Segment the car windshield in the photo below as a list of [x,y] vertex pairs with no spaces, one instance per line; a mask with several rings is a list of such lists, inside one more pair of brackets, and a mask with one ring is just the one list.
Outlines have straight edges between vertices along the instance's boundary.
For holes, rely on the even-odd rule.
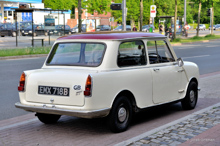
[[119,26],[115,29],[122,29],[122,24],[121,26]]
[[47,65],[58,65],[77,66],[88,66],[95,67],[100,65],[105,51],[105,46],[104,44],[96,43],[59,43],[54,46],[52,51],[47,61]]
[[[27,28],[26,26],[26,29],[32,29],[32,24],[31,26],[30,24]],[[36,25],[33,26],[35,28],[38,26]]]

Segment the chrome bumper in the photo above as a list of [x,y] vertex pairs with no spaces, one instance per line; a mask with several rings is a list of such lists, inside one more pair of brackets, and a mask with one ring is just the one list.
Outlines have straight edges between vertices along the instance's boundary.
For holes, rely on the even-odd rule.
[[89,111],[82,111],[62,109],[54,107],[55,108],[45,107],[31,106],[20,104],[22,103],[18,102],[16,104],[15,102],[15,107],[18,108],[24,109],[24,110],[32,112],[43,113],[50,114],[65,115],[78,117],[83,118],[93,118],[104,117],[108,115],[110,111],[109,107],[108,109],[95,110]]

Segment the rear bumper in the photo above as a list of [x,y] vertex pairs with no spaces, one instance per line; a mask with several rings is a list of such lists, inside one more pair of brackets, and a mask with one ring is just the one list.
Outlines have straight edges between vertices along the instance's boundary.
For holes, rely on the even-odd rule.
[[110,108],[97,110],[86,111],[72,110],[63,109],[57,108],[54,106],[53,108],[44,106],[45,107],[31,106],[26,105],[19,103],[21,102],[17,102],[14,107],[23,109],[27,111],[41,113],[51,114],[64,115],[73,116],[83,118],[93,118],[104,117],[108,115],[110,111]]

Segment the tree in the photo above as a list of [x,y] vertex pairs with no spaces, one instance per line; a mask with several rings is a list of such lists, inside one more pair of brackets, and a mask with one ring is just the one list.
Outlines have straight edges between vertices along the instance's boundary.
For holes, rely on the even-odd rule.
[[94,14],[94,12],[98,13],[99,14],[103,14],[103,13],[107,14],[105,13],[110,12],[110,8],[111,0],[96,0],[88,1],[90,0],[86,1],[85,2],[86,8],[88,13]]
[[60,10],[67,9],[68,10],[72,8],[73,3],[75,3],[75,0],[44,0],[45,9],[46,8],[50,8],[55,10],[59,10],[60,8]]
[[174,39],[176,39],[176,27],[177,13],[177,0],[175,0],[175,10],[174,23]]

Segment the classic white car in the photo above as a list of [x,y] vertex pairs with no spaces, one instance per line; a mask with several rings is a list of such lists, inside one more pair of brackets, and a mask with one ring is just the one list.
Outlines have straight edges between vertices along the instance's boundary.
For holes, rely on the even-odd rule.
[[20,98],[20,102],[15,104],[16,108],[21,108],[27,111],[35,112],[40,121],[47,124],[54,123],[58,121],[61,115],[66,115],[87,118],[107,117],[110,129],[114,132],[121,132],[127,129],[134,113],[148,107],[176,101],[181,101],[183,109],[191,109],[195,108],[198,97],[199,70],[196,64],[189,62],[183,62],[180,58],[178,59],[171,46],[167,37],[159,34],[140,32],[100,32],[98,33],[85,33],[66,36],[57,39],[52,48],[42,68],[34,70],[24,71],[21,76],[18,88]]

